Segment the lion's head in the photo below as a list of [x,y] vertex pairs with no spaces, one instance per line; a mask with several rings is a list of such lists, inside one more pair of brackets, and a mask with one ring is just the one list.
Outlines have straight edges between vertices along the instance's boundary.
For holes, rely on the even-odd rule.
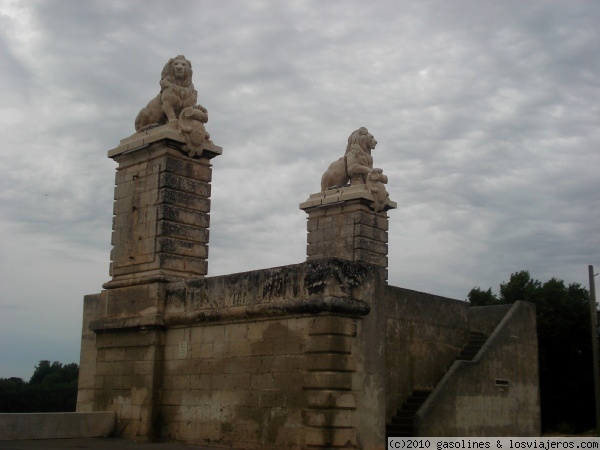
[[191,62],[182,55],[179,55],[174,58],[171,58],[163,68],[161,76],[161,80],[165,80],[173,84],[184,87],[190,86],[192,82],[192,74],[193,74]]
[[377,144],[377,142],[372,134],[371,135],[366,127],[362,127],[353,132],[349,137],[346,152],[350,150],[352,146],[357,145],[363,150],[368,152],[373,149],[374,149]]

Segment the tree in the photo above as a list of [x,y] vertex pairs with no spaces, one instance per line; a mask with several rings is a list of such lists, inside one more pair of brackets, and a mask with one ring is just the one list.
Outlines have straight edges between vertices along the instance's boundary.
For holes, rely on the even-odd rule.
[[68,364],[64,366],[62,363],[54,361],[51,365],[49,360],[42,360],[35,368],[35,370],[29,382],[30,385],[43,384],[70,383],[77,380],[78,376],[78,365],[74,363]]
[[478,306],[513,303],[518,300],[524,300],[536,304],[540,378],[542,424],[545,431],[581,432],[594,427],[594,405],[591,342],[590,336],[591,326],[589,315],[589,292],[578,284],[567,285],[555,277],[544,283],[532,278],[527,270],[512,274],[508,282],[501,283],[498,296],[492,293],[491,288],[486,291],[476,287],[469,292],[468,299],[472,306]]
[[79,366],[74,363],[63,365],[62,363],[43,360],[36,366],[33,375],[28,383],[19,378],[0,379],[0,412],[10,413],[39,412],[64,412],[75,411],[77,395],[78,372]]
[[491,287],[486,291],[481,290],[479,287],[474,287],[468,294],[467,298],[471,306],[485,306],[501,304],[503,303],[492,292]]

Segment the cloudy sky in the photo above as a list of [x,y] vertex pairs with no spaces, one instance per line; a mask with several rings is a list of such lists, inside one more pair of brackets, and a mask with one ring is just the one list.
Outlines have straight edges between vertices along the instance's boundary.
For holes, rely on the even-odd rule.
[[388,191],[399,208],[390,212],[389,254],[389,284],[461,299],[475,286],[495,289],[515,271],[526,269],[543,282],[553,276],[587,286],[588,264],[600,265],[600,31],[600,4],[596,1],[336,1],[134,1],[0,0],[0,377],[20,376],[28,380],[40,359],[78,363],[83,295],[99,292],[108,275],[115,163],[105,154],[134,132],[133,121],[140,108],[159,92],[160,71],[168,59],[181,53],[192,61],[199,102],[209,110],[208,130],[224,154],[214,160],[209,276],[303,262],[306,248],[306,216],[297,205],[319,190],[320,176],[330,162],[342,156],[349,133],[366,125],[379,141],[373,157],[389,178]]

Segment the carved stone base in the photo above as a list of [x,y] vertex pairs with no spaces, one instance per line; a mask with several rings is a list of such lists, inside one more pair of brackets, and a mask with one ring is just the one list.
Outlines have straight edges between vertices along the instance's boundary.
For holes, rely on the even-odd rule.
[[[358,201],[362,204],[372,207],[377,200],[376,196],[369,190],[365,184],[360,184],[336,188],[332,188],[322,192],[311,194],[307,200],[300,204],[300,208],[308,212],[307,209],[350,201]],[[397,208],[397,203],[387,198],[385,205],[380,209],[384,211]]]
[[[348,261],[365,263],[381,267],[387,267],[388,217],[385,210],[375,212],[372,208],[373,197],[363,184],[341,188],[331,189],[323,192],[311,195],[308,200],[299,205],[308,215],[307,261],[331,258],[337,258]],[[387,200],[386,209],[395,208],[397,203]]]

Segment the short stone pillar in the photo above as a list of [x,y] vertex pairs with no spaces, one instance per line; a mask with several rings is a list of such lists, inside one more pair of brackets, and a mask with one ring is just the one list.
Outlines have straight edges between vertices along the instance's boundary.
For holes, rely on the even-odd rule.
[[386,211],[396,207],[396,203],[388,200],[386,206],[379,211],[375,211],[372,206],[374,201],[372,193],[363,185],[354,185],[338,188],[334,188],[318,193],[310,195],[308,200],[300,204],[300,208],[308,214],[307,261],[334,258],[356,262],[360,262],[382,267],[387,267],[388,239],[388,217]]

